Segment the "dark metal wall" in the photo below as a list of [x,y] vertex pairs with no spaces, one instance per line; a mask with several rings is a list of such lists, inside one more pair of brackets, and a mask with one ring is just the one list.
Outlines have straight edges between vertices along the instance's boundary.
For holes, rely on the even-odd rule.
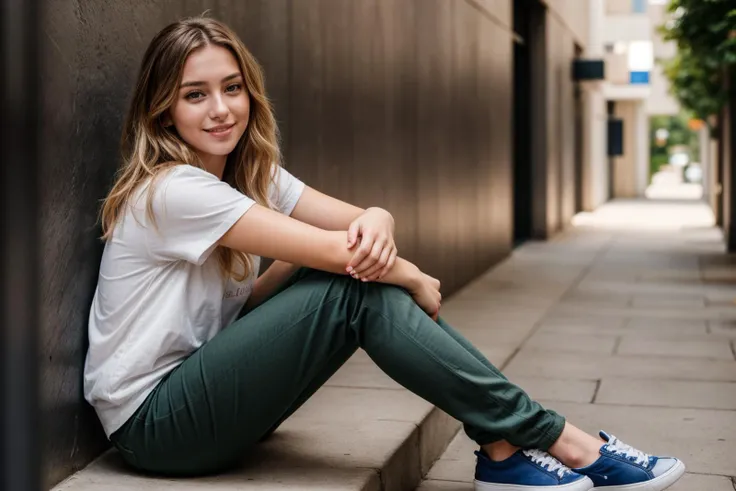
[[96,223],[99,202],[109,186],[118,160],[117,142],[124,111],[142,52],[155,32],[174,19],[211,9],[212,15],[230,23],[262,63],[283,134],[287,167],[313,187],[362,206],[376,205],[388,208],[396,218],[400,253],[442,280],[447,295],[509,253],[511,238],[511,55],[510,1],[502,0],[248,0],[207,2],[199,0],[159,1],[47,0],[43,17],[43,35],[41,167],[42,184],[41,297],[42,405],[44,428],[45,485],[50,486],[89,462],[107,446],[93,412],[82,402],[81,371],[85,352],[87,316],[102,248]]
[[0,490],[35,491],[40,487],[39,466],[38,397],[38,312],[39,284],[38,245],[39,232],[38,221],[38,121],[39,109],[38,45],[40,23],[36,14],[39,2],[35,0],[24,1],[0,0],[0,100],[2,104],[0,142],[3,154],[0,182]]

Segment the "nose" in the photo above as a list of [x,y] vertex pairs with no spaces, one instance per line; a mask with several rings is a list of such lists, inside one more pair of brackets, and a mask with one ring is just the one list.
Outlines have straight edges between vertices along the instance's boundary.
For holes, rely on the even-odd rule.
[[210,98],[211,103],[209,115],[211,119],[216,120],[223,120],[227,119],[229,109],[226,103],[222,94],[217,94]]

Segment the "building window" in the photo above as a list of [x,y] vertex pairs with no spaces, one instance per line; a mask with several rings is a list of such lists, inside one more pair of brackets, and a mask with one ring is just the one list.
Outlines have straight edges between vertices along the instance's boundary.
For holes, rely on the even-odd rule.
[[632,0],[632,12],[635,13],[646,13],[647,9],[647,0]]
[[650,84],[649,74],[653,67],[654,62],[653,51],[653,45],[651,41],[633,41],[629,43],[628,58],[628,63],[630,74],[630,84]]

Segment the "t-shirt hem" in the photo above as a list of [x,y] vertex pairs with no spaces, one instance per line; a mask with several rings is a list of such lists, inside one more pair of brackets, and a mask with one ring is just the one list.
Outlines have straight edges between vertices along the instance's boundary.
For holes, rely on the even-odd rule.
[[123,404],[106,409],[96,408],[96,411],[108,439],[126,423],[135,413],[141,406],[150,394],[152,393],[156,386],[156,385],[143,391],[136,397]]
[[290,216],[292,212],[299,200],[305,188],[305,184],[301,181],[297,179],[294,179],[294,183],[295,189],[290,198],[285,205],[281,211],[284,215]]
[[202,241],[202,246],[197,254],[193,258],[195,264],[202,265],[206,260],[214,248],[214,246],[219,239],[256,203],[245,197],[238,203],[237,207],[233,209],[221,223],[214,229],[209,237]]

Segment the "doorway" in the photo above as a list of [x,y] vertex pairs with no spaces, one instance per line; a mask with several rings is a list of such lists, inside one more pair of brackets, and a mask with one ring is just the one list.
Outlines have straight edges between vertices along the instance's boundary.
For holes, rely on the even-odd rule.
[[[574,190],[575,194],[574,213],[578,213],[583,211],[584,205],[583,189],[584,177],[584,139],[583,116],[584,107],[583,102],[583,90],[580,83],[574,83],[574,137],[575,141],[574,158]],[[574,44],[575,59],[581,58],[583,54],[583,48],[576,44]]]

